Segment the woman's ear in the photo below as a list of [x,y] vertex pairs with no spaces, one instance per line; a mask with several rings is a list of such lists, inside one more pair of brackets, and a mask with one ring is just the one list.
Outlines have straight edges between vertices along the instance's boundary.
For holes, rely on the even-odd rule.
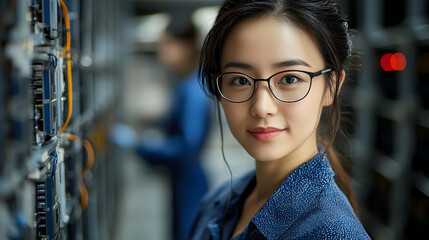
[[[326,87],[326,88],[323,101],[323,106],[327,107],[328,106],[332,105],[334,98],[333,94],[335,94],[335,87],[337,86],[332,86],[333,89],[332,90],[328,87]],[[339,94],[342,86],[343,85],[346,74],[344,70],[342,70],[341,73],[341,75],[339,79],[339,84],[338,88],[337,95]],[[336,73],[334,72],[332,76],[332,79],[336,79]]]

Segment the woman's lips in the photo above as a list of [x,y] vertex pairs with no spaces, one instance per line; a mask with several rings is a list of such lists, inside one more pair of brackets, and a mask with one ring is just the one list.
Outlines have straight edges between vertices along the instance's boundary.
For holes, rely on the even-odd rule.
[[284,129],[280,129],[272,127],[262,128],[264,127],[258,127],[248,131],[252,136],[258,140],[263,141],[268,141],[275,138],[276,137],[284,131]]

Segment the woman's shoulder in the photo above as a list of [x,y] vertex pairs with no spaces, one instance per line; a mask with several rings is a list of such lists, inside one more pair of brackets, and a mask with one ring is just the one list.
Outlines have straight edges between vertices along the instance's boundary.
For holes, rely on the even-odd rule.
[[254,171],[248,173],[243,176],[236,179],[233,179],[231,188],[231,182],[227,181],[211,190],[205,195],[200,203],[199,210],[197,215],[194,221],[194,224],[191,233],[191,239],[206,239],[202,236],[206,236],[209,226],[211,226],[223,218],[226,206],[227,206],[230,192],[231,190],[231,197],[230,202],[232,199],[240,197],[242,192],[247,187],[254,177],[255,174]]
[[364,228],[360,222],[349,202],[345,196],[334,182],[331,182],[330,186],[326,188],[315,198],[310,206],[305,213],[300,216],[289,229],[286,235],[292,234],[294,236],[299,236],[305,239],[370,239]]
[[240,194],[248,185],[255,175],[255,171],[251,171],[238,178],[234,178],[231,185],[231,181],[227,181],[212,189],[204,196],[201,202],[201,206],[205,206],[207,205],[210,207],[211,204],[220,205],[226,205],[230,191],[236,195],[240,195]]
[[205,194],[200,203],[200,207],[208,206],[211,204],[213,204],[224,198],[228,196],[230,184],[229,182],[225,182],[215,187],[208,191],[209,192]]
[[344,214],[344,212],[329,211],[319,214],[311,214],[301,221],[294,222],[300,226],[289,228],[290,231],[286,232],[283,236],[288,240],[290,235],[300,239],[370,239],[366,231],[363,226],[357,218],[348,214]]

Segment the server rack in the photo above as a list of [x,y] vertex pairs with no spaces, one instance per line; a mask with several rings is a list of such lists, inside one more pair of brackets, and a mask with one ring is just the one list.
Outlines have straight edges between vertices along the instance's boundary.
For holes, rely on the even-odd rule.
[[123,49],[123,33],[117,31],[124,22],[124,4],[115,0],[13,0],[0,2],[0,106],[0,239],[112,239],[120,191],[121,165],[114,146],[110,144],[107,134],[110,126],[115,121],[121,84]]
[[[355,17],[354,27],[358,28],[361,33],[360,40],[357,44],[363,54],[363,68],[359,83],[350,96],[352,109],[355,114],[355,121],[358,130],[353,140],[353,150],[354,167],[353,176],[357,182],[356,192],[358,197],[362,222],[373,239],[420,239],[429,237],[429,165],[429,63],[429,3],[424,0],[396,0],[392,1],[382,0],[366,0],[364,1],[349,1],[351,16]],[[387,53],[402,53],[406,58],[406,68],[402,71],[385,71],[381,66],[380,59]]]

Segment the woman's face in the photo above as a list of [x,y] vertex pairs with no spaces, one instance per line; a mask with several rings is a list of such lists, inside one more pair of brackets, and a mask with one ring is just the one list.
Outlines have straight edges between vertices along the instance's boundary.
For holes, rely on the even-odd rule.
[[[323,106],[330,104],[331,98],[325,97],[325,89],[324,74],[313,78],[311,89],[308,95],[300,101],[292,103],[281,102],[272,95],[266,82],[258,82],[255,92],[251,99],[242,103],[234,103],[221,99],[222,104],[231,132],[249,154],[259,161],[273,161],[281,159],[293,159],[292,161],[303,161],[307,160],[317,153],[316,132]],[[278,72],[286,70],[302,70],[310,72],[317,72],[325,68],[323,59],[320,52],[309,35],[296,26],[280,18],[272,16],[262,16],[241,21],[231,30],[225,40],[221,54],[221,72],[241,72],[259,79],[268,77]]]

